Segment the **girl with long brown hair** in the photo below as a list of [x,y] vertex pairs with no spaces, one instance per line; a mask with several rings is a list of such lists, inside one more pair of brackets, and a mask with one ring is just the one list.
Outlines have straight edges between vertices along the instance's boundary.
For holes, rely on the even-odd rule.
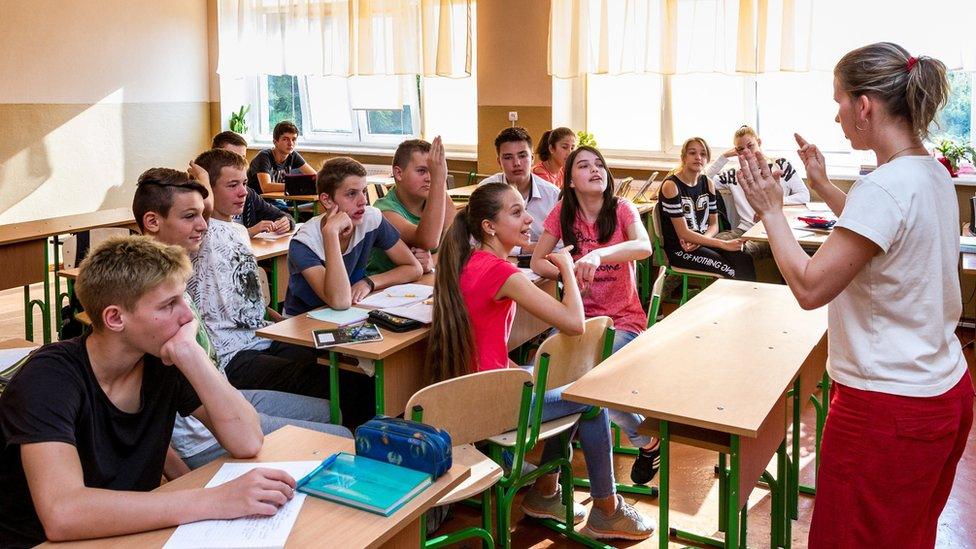
[[[568,251],[548,254],[547,259],[561,275],[564,284],[562,301],[557,300],[536,286],[506,258],[514,248],[528,243],[532,218],[525,210],[523,199],[518,191],[503,183],[487,183],[474,191],[440,245],[436,273],[433,322],[429,342],[427,362],[432,380],[436,381],[478,371],[517,366],[507,358],[507,343],[517,304],[542,320],[569,334],[581,334],[583,329],[584,309]],[[595,417],[579,420],[578,431],[589,477],[594,504],[583,533],[594,538],[646,539],[654,531],[649,521],[615,493],[608,414],[602,409]],[[522,503],[522,510],[531,517],[564,520],[566,515],[556,473],[539,478]],[[562,387],[547,392],[541,404],[543,421],[589,411],[589,406],[561,399]],[[562,449],[556,439],[547,442],[543,454],[543,462],[559,457]],[[574,513],[577,522],[582,521],[586,511],[576,503]]]

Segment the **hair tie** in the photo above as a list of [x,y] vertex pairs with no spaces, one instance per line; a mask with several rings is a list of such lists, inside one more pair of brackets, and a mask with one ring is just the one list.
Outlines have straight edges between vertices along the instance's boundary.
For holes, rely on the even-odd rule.
[[910,56],[907,61],[906,73],[907,72],[911,72],[914,66],[917,64],[918,60],[915,56]]

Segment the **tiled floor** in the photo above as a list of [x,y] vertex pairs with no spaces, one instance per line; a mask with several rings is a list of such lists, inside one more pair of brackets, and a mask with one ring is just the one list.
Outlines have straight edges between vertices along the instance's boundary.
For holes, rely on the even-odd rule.
[[[717,534],[717,507],[718,487],[713,471],[716,460],[716,453],[674,444],[672,454],[671,522],[673,526],[704,533]],[[967,450],[960,462],[951,496],[940,520],[938,547],[976,548],[976,429],[970,435]],[[523,517],[519,511],[517,497],[514,515],[513,547],[558,548],[577,546]],[[750,498],[748,518],[748,544],[752,547],[769,547],[769,494],[763,487],[757,487]],[[23,290],[0,291],[0,338],[23,337]],[[803,483],[810,484],[814,482],[813,443],[813,410],[808,405],[803,414],[801,465]],[[805,547],[813,504],[813,498],[801,495],[798,520],[793,523],[793,547]],[[444,524],[443,532],[478,523],[479,515],[472,509],[456,505],[451,519]],[[658,508],[654,499],[638,496],[626,496],[644,513],[657,522]],[[616,474],[619,479],[628,479],[632,457],[622,456],[616,458]],[[657,534],[642,543],[620,542],[619,547],[657,547]],[[976,373],[973,348],[971,344],[965,350],[971,373]],[[586,474],[581,454],[577,452],[574,466],[579,474]],[[957,332],[965,344],[975,337],[972,329]],[[578,501],[588,504],[588,493],[578,489],[575,496]],[[40,341],[40,322],[38,317],[35,323],[37,335]],[[459,547],[481,547],[475,543],[469,542]],[[688,545],[672,542],[671,547],[680,547]]]

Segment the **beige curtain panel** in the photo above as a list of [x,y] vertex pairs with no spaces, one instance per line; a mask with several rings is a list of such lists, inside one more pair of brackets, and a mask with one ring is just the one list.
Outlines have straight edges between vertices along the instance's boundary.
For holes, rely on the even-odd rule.
[[226,76],[277,74],[337,76],[419,74],[426,76],[463,77],[471,75],[472,53],[472,14],[474,0],[218,0],[219,56],[217,73]]
[[951,68],[976,70],[976,34],[966,28],[976,17],[976,0],[934,0],[921,4],[916,0],[551,0],[548,72],[557,78],[572,78],[587,74],[657,73],[662,74],[710,73],[745,74],[786,71],[829,71],[845,52],[862,45],[883,40],[899,42],[913,53],[938,57]]

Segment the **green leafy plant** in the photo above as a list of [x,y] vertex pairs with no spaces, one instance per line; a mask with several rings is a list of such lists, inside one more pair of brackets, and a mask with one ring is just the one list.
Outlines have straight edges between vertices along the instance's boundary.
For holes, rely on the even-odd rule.
[[936,148],[949,163],[952,171],[954,172],[958,170],[960,161],[967,158],[972,164],[976,165],[976,151],[971,145],[963,143],[959,143],[945,138]]
[[581,130],[577,132],[577,140],[579,146],[588,146],[596,148],[597,146],[597,141],[592,133]]
[[246,116],[249,111],[250,107],[249,105],[242,105],[238,111],[231,113],[229,122],[230,130],[240,134],[246,134],[248,131],[248,127],[246,123]]

